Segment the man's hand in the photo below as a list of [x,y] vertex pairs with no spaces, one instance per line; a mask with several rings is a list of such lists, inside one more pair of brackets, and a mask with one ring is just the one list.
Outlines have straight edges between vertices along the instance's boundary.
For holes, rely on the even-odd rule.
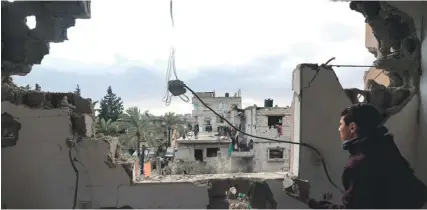
[[292,186],[286,188],[285,190],[287,194],[288,195],[306,204],[308,204],[309,198],[309,192],[310,186],[308,182],[309,181],[298,179],[293,179],[294,183]]

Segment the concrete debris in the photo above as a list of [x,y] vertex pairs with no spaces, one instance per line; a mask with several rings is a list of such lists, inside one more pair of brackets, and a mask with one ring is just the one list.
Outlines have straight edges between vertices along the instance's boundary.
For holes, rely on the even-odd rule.
[[19,87],[13,83],[2,82],[1,92],[2,90],[1,99],[3,101],[8,101],[16,105],[22,105],[29,108],[38,109],[66,109],[71,120],[73,131],[75,133],[82,137],[92,137],[94,128],[94,110],[92,106],[92,100],[88,98],[86,99],[79,96],[73,93],[62,93],[46,92],[33,90],[29,90],[23,87]]
[[228,200],[229,204],[229,209],[251,209],[250,206],[249,199],[248,197],[240,198],[240,197],[236,199],[230,199]]
[[351,1],[350,8],[364,15],[366,21],[372,29],[373,34],[378,43],[378,49],[372,53],[378,58],[374,63],[375,68],[384,70],[384,74],[388,76],[391,84],[387,87],[377,84],[375,80],[370,80],[368,89],[365,91],[357,89],[347,89],[346,92],[353,103],[359,103],[358,95],[364,96],[364,102],[373,103],[384,114],[384,122],[391,116],[401,111],[403,108],[418,91],[420,79],[420,57],[421,45],[416,33],[416,28],[413,18],[404,12],[386,2],[368,1],[364,2],[360,1]]
[[102,141],[108,144],[109,146],[109,150],[107,154],[107,159],[105,162],[110,168],[114,168],[118,165],[133,165],[133,164],[136,160],[137,159],[129,155],[125,155],[125,153],[122,153],[122,147],[118,138],[119,137],[109,136],[101,136],[94,140],[95,141]]
[[233,186],[227,191],[226,192],[227,201],[229,204],[229,209],[250,209],[249,196],[248,198],[245,194],[239,193],[238,194],[237,188]]
[[[2,75],[19,75],[24,76],[30,72],[33,64],[40,64],[45,55],[49,54],[49,42],[53,42],[57,43],[67,40],[67,29],[75,25],[75,19],[82,18],[86,19],[90,18],[90,1],[54,2],[45,1],[36,3],[32,2],[12,2],[2,1],[2,58],[1,67]],[[30,28],[27,24],[26,18],[33,15],[37,15],[35,28]]]
[[207,174],[215,174],[216,172],[216,168],[210,164],[206,163],[203,163],[199,161],[185,161],[177,160],[170,164],[172,174],[183,175]]
[[187,175],[176,175],[160,176],[142,177],[138,178],[136,183],[152,183],[161,182],[159,183],[166,182],[190,182],[196,184],[206,185],[209,180],[237,179],[260,180],[260,181],[265,180],[284,179],[288,173],[286,172],[273,172],[269,173],[265,172],[258,173],[241,173],[219,174],[209,174]]
[[49,109],[62,108],[67,107],[73,109],[75,114],[88,114],[93,115],[94,111],[92,107],[92,100],[88,98],[86,99],[79,96],[71,92],[67,93],[45,92],[33,90],[29,90],[18,86],[12,83],[2,83],[2,88],[1,101],[8,101],[16,105],[23,105],[29,108]]

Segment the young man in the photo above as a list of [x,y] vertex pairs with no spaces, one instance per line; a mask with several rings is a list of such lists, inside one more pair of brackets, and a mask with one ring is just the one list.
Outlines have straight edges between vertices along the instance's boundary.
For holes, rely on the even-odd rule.
[[311,208],[352,208],[377,209],[392,208],[396,209],[411,208],[421,208],[427,202],[427,187],[419,180],[415,176],[409,164],[400,153],[394,142],[393,137],[384,126],[380,126],[382,117],[378,111],[373,105],[367,104],[356,104],[344,109],[341,113],[339,131],[342,142],[342,147],[350,153],[350,158],[344,169],[342,176],[342,182],[345,189],[345,193],[342,199],[343,204],[334,204],[327,201],[317,201],[309,197],[309,189],[300,186],[296,186],[297,190],[287,194],[307,204]]

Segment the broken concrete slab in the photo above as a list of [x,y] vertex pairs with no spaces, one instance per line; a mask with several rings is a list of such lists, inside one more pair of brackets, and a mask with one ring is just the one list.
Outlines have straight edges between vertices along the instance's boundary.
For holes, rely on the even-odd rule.
[[[297,66],[294,72],[294,78],[293,82],[294,96],[295,124],[294,122],[295,141],[308,144],[319,150],[325,161],[332,180],[337,186],[342,187],[341,180],[341,175],[343,167],[348,159],[348,154],[341,147],[339,133],[337,130],[340,118],[340,112],[351,104],[334,71],[330,69],[320,67],[315,64],[303,64]],[[294,149],[291,167],[298,177],[305,180],[309,180],[311,187],[311,193],[314,199],[322,199],[323,195],[331,193],[333,202],[341,202],[341,192],[330,183],[327,178],[319,155],[312,150],[306,147],[293,145]],[[397,145],[403,156],[412,163],[414,159],[413,147],[417,137],[416,117],[418,108],[416,96],[403,108],[402,111],[391,117],[385,125],[394,136]]]

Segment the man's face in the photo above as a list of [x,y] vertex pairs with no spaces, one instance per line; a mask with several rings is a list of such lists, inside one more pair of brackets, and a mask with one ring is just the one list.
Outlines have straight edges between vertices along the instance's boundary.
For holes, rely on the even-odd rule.
[[343,119],[345,117],[341,117],[340,121],[340,125],[338,130],[339,130],[341,140],[344,141],[344,140],[348,140],[352,139],[356,137],[356,124],[354,123],[353,122],[348,125],[346,125]]

